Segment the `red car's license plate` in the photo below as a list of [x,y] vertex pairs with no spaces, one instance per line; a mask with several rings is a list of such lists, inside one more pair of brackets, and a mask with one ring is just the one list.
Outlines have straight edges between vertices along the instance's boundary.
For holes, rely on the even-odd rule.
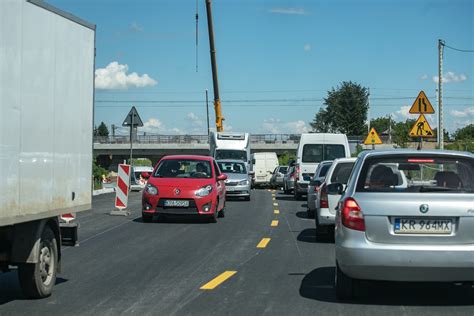
[[165,200],[164,202],[164,206],[167,207],[188,207],[189,205],[189,201],[185,200]]

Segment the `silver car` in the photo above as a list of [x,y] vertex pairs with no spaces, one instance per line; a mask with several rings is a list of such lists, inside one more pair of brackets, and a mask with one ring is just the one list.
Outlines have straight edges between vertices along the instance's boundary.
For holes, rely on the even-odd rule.
[[315,217],[316,237],[317,239],[329,233],[333,232],[332,228],[334,227],[336,211],[336,208],[341,197],[340,195],[336,194],[329,195],[327,189],[328,186],[333,183],[341,183],[344,189],[354,165],[356,158],[338,158],[333,161],[316,195],[315,203],[316,207]]
[[321,185],[324,181],[325,176],[331,165],[333,161],[329,160],[327,161],[322,161],[318,166],[316,170],[309,183],[307,190],[307,217],[310,218],[314,217],[316,209],[316,201],[318,192]]
[[[474,281],[474,155],[466,152],[436,151],[398,150],[394,151],[370,151],[362,153],[357,160],[345,190],[339,203],[336,218],[335,239],[336,261],[336,293],[339,299],[350,299],[360,284],[359,280],[416,281],[439,282]],[[342,184],[333,183],[327,187],[329,194],[340,194],[343,190]],[[407,184],[399,183],[404,180],[393,171],[393,165],[404,175]]]
[[288,166],[279,166],[275,168],[275,169],[270,180],[270,185],[274,188],[279,188],[283,187],[283,184],[284,176],[288,170]]
[[290,166],[292,167],[289,167],[287,172],[284,176],[283,181],[283,189],[285,194],[289,194],[294,190],[295,180],[295,166]]
[[238,160],[218,160],[217,162],[222,173],[227,174],[227,179],[225,180],[226,192],[226,197],[244,197],[246,201],[250,201],[251,189],[251,179],[252,171],[248,171],[246,167],[245,162]]

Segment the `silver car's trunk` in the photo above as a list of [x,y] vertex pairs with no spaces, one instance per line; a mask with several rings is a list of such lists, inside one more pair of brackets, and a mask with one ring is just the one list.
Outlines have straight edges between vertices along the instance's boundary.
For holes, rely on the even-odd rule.
[[[474,195],[461,193],[382,193],[356,193],[354,196],[364,215],[367,239],[373,242],[382,243],[437,245],[446,244],[465,244],[474,243]],[[406,219],[439,220],[452,219],[452,231],[448,234],[404,233],[406,234],[395,233],[395,222],[396,218]]]

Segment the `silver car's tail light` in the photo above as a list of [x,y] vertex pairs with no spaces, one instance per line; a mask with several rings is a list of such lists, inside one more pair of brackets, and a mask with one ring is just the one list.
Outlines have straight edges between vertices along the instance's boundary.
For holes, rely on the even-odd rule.
[[320,188],[321,193],[320,194],[320,208],[327,208],[329,207],[328,202],[328,195],[326,183],[324,183]]
[[361,231],[365,231],[365,223],[363,214],[359,206],[356,201],[352,198],[347,198],[344,202],[342,210],[341,215],[342,224],[346,227],[350,229]]

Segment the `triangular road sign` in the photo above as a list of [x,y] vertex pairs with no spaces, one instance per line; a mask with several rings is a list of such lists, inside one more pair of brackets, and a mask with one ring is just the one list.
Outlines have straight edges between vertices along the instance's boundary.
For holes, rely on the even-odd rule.
[[371,145],[382,144],[382,142],[378,134],[375,129],[376,128],[371,128],[371,129],[366,138],[364,142],[365,145]]
[[412,137],[423,137],[427,138],[434,137],[434,133],[428,122],[423,114],[421,114],[410,131],[409,135]]
[[431,114],[435,113],[435,111],[429,100],[423,90],[419,92],[418,96],[411,107],[409,111],[410,114]]
[[141,127],[144,125],[135,107],[133,105],[132,108],[126,117],[122,125],[123,126],[131,126],[133,121],[133,127]]

